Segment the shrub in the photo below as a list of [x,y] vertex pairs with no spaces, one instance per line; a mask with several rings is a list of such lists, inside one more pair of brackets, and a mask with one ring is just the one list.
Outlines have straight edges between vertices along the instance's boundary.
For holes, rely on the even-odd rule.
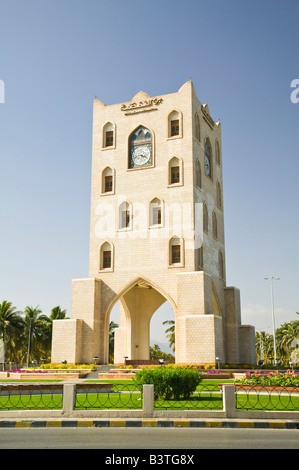
[[162,367],[155,369],[144,369],[136,373],[135,380],[140,388],[145,384],[154,384],[154,395],[155,399],[161,398],[168,399],[173,398],[177,400],[181,398],[185,399],[189,399],[191,394],[195,391],[202,378],[198,372],[194,370],[182,368],[167,368]]

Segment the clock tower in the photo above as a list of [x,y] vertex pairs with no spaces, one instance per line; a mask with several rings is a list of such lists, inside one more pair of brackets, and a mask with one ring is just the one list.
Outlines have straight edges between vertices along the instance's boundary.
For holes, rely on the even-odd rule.
[[115,331],[114,363],[122,363],[125,357],[136,363],[146,363],[149,359],[149,326],[152,315],[166,300],[171,304],[175,319],[175,356],[177,364],[216,364],[216,357],[222,363],[255,363],[255,334],[253,326],[241,324],[240,295],[239,289],[226,285],[223,184],[222,170],[225,160],[221,148],[221,124],[213,120],[209,108],[198,99],[192,82],[188,81],[175,93],[154,97],[140,91],[128,102],[110,105],[94,99],[93,122],[89,270],[89,278],[72,280],[72,292],[71,319],[54,321],[52,351],[52,363],[66,360],[70,363],[92,362],[96,356],[99,363],[108,363],[110,313],[116,302],[120,304],[119,326]]

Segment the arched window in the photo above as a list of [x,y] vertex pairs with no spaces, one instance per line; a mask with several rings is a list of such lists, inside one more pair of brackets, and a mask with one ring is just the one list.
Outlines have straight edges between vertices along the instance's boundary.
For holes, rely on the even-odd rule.
[[173,111],[169,114],[168,119],[168,137],[182,137],[182,116],[180,112],[176,111]]
[[215,212],[213,212],[212,217],[212,233],[214,238],[216,239],[218,238],[217,221],[217,217]]
[[199,188],[203,187],[202,186],[202,181],[201,170],[201,166],[199,160],[197,160],[196,165],[196,186]]
[[198,141],[200,141],[200,122],[198,114],[196,114],[195,117],[195,136]]
[[168,183],[169,185],[178,184],[182,184],[182,161],[176,157],[174,157],[169,161],[168,178]]
[[203,229],[207,234],[208,232],[208,211],[206,203],[203,203]]
[[203,249],[202,236],[199,236],[196,241],[195,252],[195,259],[196,269],[198,270],[202,270],[203,268]]
[[162,224],[162,204],[160,199],[156,198],[154,198],[150,203],[150,226],[161,226]]
[[142,168],[153,165],[152,148],[152,136],[151,131],[143,126],[140,126],[132,132],[129,138],[129,155],[128,168]]
[[219,271],[219,276],[224,279],[224,263],[223,254],[221,250],[220,250],[218,255]]
[[132,227],[132,207],[130,203],[126,201],[125,201],[120,205],[119,210],[119,229],[131,229]]
[[211,144],[209,138],[206,138],[205,141],[205,174],[211,178],[212,178],[212,153]]
[[169,243],[169,265],[173,266],[174,265],[178,265],[182,266],[184,261],[183,259],[184,257],[183,249],[184,251],[183,243],[183,239],[179,238],[181,237],[173,236],[175,237],[172,237]]
[[108,167],[107,167],[103,170],[102,175],[102,193],[114,193],[114,189],[113,172],[112,168]]
[[220,208],[222,208],[222,201],[221,190],[221,186],[219,182],[217,182],[217,188],[216,186],[217,196],[217,206]]
[[107,242],[106,242],[102,244],[100,251],[100,270],[111,270],[113,267],[113,248],[111,243]]
[[218,140],[216,138],[215,147],[215,156],[216,162],[220,167],[221,163],[220,152],[220,148]]
[[109,122],[104,126],[103,131],[103,147],[106,148],[111,147],[115,147],[115,126],[110,122]]

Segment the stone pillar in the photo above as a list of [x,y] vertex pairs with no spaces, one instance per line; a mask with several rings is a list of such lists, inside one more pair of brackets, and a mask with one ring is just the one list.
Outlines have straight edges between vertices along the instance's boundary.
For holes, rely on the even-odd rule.
[[225,287],[224,292],[225,323],[224,327],[225,337],[225,356],[226,354],[225,362],[229,364],[236,364],[240,363],[239,350],[239,327],[241,323],[240,302],[240,292],[238,288],[232,287]]
[[239,332],[240,354],[240,362],[243,364],[250,364],[248,365],[256,364],[256,355],[255,334],[255,330],[254,326],[250,325],[239,325]]
[[177,302],[176,329],[176,363],[186,364],[190,363],[209,364],[215,364],[217,356],[223,363],[224,361],[222,316],[213,314],[212,289],[212,277],[202,271],[177,274],[178,281],[177,288],[178,295]]

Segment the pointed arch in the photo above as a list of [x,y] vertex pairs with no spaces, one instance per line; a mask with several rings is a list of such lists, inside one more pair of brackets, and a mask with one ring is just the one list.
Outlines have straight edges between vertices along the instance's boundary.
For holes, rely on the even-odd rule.
[[101,193],[104,194],[114,194],[115,190],[115,186],[114,181],[115,177],[114,176],[115,173],[112,167],[107,166],[102,172],[101,181]]
[[200,143],[201,139],[200,124],[200,119],[198,113],[196,113],[195,118],[195,137]]
[[216,186],[217,198],[217,204],[218,208],[222,209],[222,195],[220,182],[218,181]]
[[179,111],[174,109],[169,113],[167,127],[168,125],[168,138],[181,138],[183,134],[182,133],[182,113]]
[[222,250],[219,250],[218,257],[219,276],[219,277],[223,279],[225,278],[224,258]]
[[220,145],[218,139],[216,139],[215,144],[215,158],[216,162],[220,167],[221,165],[221,160],[220,149]]
[[203,229],[207,234],[208,232],[208,211],[206,202],[204,202],[203,205]]
[[201,189],[202,187],[202,175],[200,162],[197,158],[196,165],[196,187]]
[[156,290],[170,303],[176,316],[177,306],[175,302],[171,296],[170,296],[153,281],[143,276],[139,276],[134,278],[124,287],[120,290],[110,302],[107,307],[105,315],[105,321],[109,320],[110,314],[113,307],[120,299],[136,285],[140,285],[143,284],[148,286]]
[[115,148],[115,124],[111,122],[107,122],[103,127],[102,140],[102,147],[105,148]]
[[114,265],[114,261],[113,263],[114,257],[114,247],[112,243],[108,241],[106,241],[101,245],[100,249],[100,253],[99,268],[100,271],[106,270],[113,271]]
[[168,164],[168,186],[175,185],[182,185],[183,183],[183,164],[182,159],[181,159],[177,157],[172,157]]
[[169,267],[180,267],[184,266],[184,239],[181,237],[174,235],[169,241]]
[[212,218],[212,234],[215,239],[218,239],[218,233],[217,220],[217,216],[215,211],[213,211]]
[[132,228],[132,211],[133,213],[132,204],[128,201],[123,201],[119,206],[119,221],[118,226],[119,230],[131,230]]
[[162,200],[156,197],[157,198],[153,198],[150,202],[149,209],[149,223],[150,227],[157,226],[162,226],[163,220],[163,204]]
[[[154,134],[152,130],[145,126],[140,124],[130,133],[128,140],[128,169],[140,168],[144,168],[153,165],[154,161],[154,157],[153,153],[154,149]],[[140,150],[140,153],[137,152]]]

